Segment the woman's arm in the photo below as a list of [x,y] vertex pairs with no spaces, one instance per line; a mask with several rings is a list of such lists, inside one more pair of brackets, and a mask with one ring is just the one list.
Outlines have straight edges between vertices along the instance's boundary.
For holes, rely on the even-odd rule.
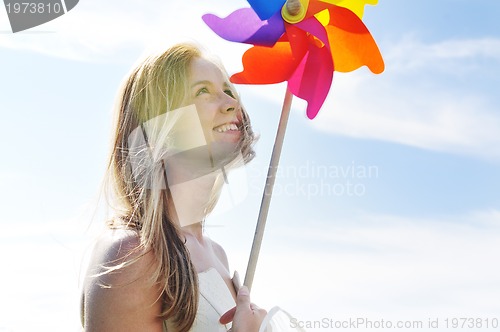
[[[159,316],[162,310],[161,289],[156,285],[152,285],[148,279],[152,272],[154,265],[154,258],[152,252],[140,253],[133,251],[139,243],[137,236],[130,232],[119,231],[119,233],[104,239],[96,246],[89,270],[89,274],[84,291],[84,323],[85,331],[91,332],[136,331],[162,332],[163,321]],[[91,275],[105,271],[102,266],[113,266],[132,259],[138,259],[133,264],[97,277]]]

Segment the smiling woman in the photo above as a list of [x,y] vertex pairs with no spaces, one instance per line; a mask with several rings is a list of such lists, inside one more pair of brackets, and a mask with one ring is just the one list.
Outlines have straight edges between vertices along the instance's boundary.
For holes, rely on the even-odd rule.
[[248,293],[244,288],[238,292],[239,286],[236,279],[231,279],[224,249],[203,234],[203,221],[217,200],[226,168],[247,162],[255,156],[251,147],[254,137],[248,117],[222,67],[205,57],[195,45],[179,44],[162,53],[148,57],[132,70],[120,92],[115,115],[115,130],[108,168],[106,192],[114,217],[107,223],[108,228],[97,241],[89,265],[82,296],[82,322],[86,331],[224,331],[231,326],[232,316],[225,321],[226,325],[219,323],[220,316],[238,304],[234,319],[234,330],[247,331],[257,330],[266,312],[250,303]]

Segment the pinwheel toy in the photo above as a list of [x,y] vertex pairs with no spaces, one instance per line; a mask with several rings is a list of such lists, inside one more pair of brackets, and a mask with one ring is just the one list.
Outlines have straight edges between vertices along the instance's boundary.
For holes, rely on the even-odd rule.
[[272,84],[287,81],[287,89],[272,155],[255,234],[244,284],[250,288],[252,284],[268,211],[293,95],[307,101],[306,115],[310,119],[315,119],[330,90],[334,71],[347,72],[366,66],[375,74],[381,73],[384,69],[384,62],[375,41],[361,19],[366,4],[376,5],[379,0],[248,0],[251,8],[238,9],[223,19],[208,13],[202,18],[210,28],[221,37],[229,41],[245,43],[254,45],[243,54],[243,71],[231,76],[231,82],[242,84]]

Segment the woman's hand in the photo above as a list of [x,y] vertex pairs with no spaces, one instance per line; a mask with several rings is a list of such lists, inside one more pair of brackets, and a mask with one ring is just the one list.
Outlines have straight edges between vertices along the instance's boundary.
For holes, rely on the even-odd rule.
[[261,324],[267,314],[266,310],[262,309],[250,302],[250,296],[248,288],[246,286],[242,286],[239,290],[237,296],[237,305],[220,317],[220,324],[226,324],[232,321],[233,322],[232,329],[233,332],[258,332]]

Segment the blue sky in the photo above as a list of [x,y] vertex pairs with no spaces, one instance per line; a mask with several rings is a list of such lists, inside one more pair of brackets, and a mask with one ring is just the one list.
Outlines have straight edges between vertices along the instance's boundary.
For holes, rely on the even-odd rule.
[[[497,89],[500,72],[500,2],[492,0],[416,1],[380,0],[378,6],[367,6],[364,21],[376,39],[386,62],[386,72],[374,76],[365,68],[351,74],[336,74],[330,94],[318,117],[312,122],[305,117],[305,103],[295,98],[283,150],[281,164],[253,290],[254,301],[264,307],[280,304],[301,321],[366,317],[373,319],[416,320],[462,316],[499,318],[500,270],[498,263],[500,227],[500,98]],[[59,19],[23,33],[11,34],[4,9],[0,9],[0,110],[4,124],[1,132],[0,195],[1,219],[0,256],[6,268],[0,279],[0,331],[65,331],[78,329],[78,281],[82,255],[102,220],[91,221],[92,208],[105,165],[110,126],[111,110],[119,83],[137,58],[148,49],[168,46],[177,40],[197,40],[222,59],[231,74],[241,69],[241,53],[248,47],[222,41],[200,22],[202,13],[211,12],[224,16],[246,4],[244,0],[180,1],[155,0],[145,3],[135,0],[102,2],[87,0]],[[261,140],[256,147],[258,158],[245,169],[247,181],[245,200],[235,208],[215,214],[208,220],[207,233],[225,246],[232,268],[244,273],[285,87],[241,86],[239,90]]]

